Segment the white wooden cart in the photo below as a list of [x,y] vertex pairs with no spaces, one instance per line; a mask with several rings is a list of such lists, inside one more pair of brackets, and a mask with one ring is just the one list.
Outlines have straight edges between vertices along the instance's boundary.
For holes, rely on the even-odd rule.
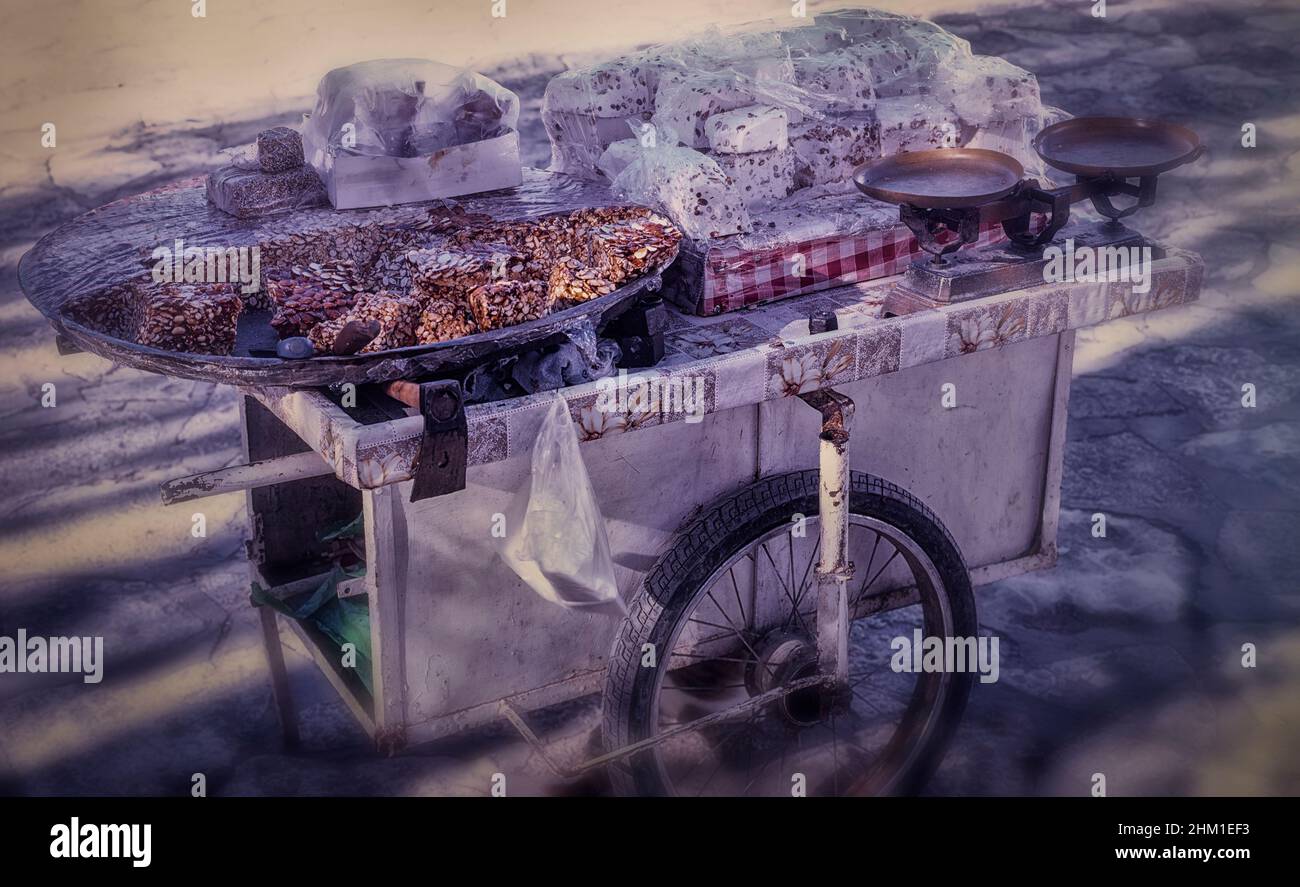
[[[283,616],[380,749],[388,754],[506,716],[533,742],[527,713],[586,694],[603,693],[606,754],[582,767],[608,767],[618,789],[640,793],[752,793],[901,791],[916,787],[936,765],[972,687],[970,672],[906,673],[890,668],[894,637],[977,635],[971,587],[1053,565],[1074,330],[1096,323],[1182,304],[1198,297],[1202,268],[1194,254],[1156,246],[1149,292],[1121,282],[1030,285],[945,304],[905,295],[897,278],[837,289],[712,319],[668,313],[667,357],[646,375],[704,385],[703,417],[599,411],[594,384],[564,389],[609,537],[627,613],[559,608],[534,594],[503,562],[493,524],[529,476],[531,448],[551,393],[467,408],[464,489],[410,502],[426,419],[386,397],[367,397],[347,411],[326,390],[244,390],[245,466],[171,483],[164,492],[172,501],[248,488],[254,577],[287,599],[316,588],[326,567],[318,531],[364,510],[365,576],[341,583],[338,594],[367,601],[374,663],[370,693],[322,634]],[[267,652],[286,735],[297,736],[274,612],[262,608]],[[838,328],[810,335],[809,316],[833,311]]]

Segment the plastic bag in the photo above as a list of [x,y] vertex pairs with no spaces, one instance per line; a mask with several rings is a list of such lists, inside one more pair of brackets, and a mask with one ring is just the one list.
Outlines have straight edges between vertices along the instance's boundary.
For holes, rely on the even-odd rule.
[[384,59],[365,62],[331,70],[320,81],[315,107],[306,125],[304,136],[316,145],[344,146],[361,153],[398,157],[426,155],[445,148],[492,138],[517,127],[520,102],[514,93],[482,75],[429,60],[413,59]]
[[337,586],[344,579],[355,575],[335,566],[319,587],[304,601],[295,606],[272,596],[256,582],[252,583],[251,598],[256,605],[267,606],[294,620],[312,625],[324,634],[339,648],[352,643],[356,656],[355,673],[367,690],[373,693],[373,674],[371,640],[368,602],[364,600],[338,597]]
[[691,148],[659,146],[645,149],[619,173],[612,185],[613,192],[623,199],[656,207],[672,219],[687,240],[696,241],[754,230],[745,202],[715,159]]
[[329,71],[319,83],[316,106],[304,125],[302,136],[305,156],[324,184],[330,201],[336,209],[397,205],[514,187],[522,182],[517,125],[520,105],[516,94],[480,74],[421,59],[390,59],[365,62]]
[[529,481],[518,493],[509,516],[503,558],[509,567],[544,599],[562,606],[576,608],[620,602],[606,529],[579,449],[578,440],[566,402],[557,394],[539,431],[532,453],[532,467]]

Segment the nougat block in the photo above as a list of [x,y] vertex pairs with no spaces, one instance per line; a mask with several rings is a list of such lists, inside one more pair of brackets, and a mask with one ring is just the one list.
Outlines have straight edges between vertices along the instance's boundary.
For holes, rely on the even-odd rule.
[[276,310],[270,322],[281,338],[304,335],[317,324],[338,317],[352,309],[364,291],[361,281],[362,276],[352,261],[313,263],[268,271],[266,275],[267,292]]
[[638,220],[600,226],[591,231],[587,257],[587,262],[605,278],[617,285],[639,276],[651,267],[671,262],[681,238],[680,233],[664,218],[652,215]]
[[880,125],[874,114],[867,112],[843,117],[829,117],[824,120],[809,120],[790,128],[790,146],[795,155],[795,188],[803,188],[819,185],[842,183],[849,186],[854,170],[880,155]]
[[724,172],[714,158],[686,148],[661,148],[635,159],[620,175],[615,187],[625,187],[631,198],[660,207],[686,237],[695,241],[753,231],[752,221],[743,201]]
[[304,154],[301,136],[298,132],[288,127],[281,126],[265,130],[259,133],[257,139],[257,154],[260,170],[265,173],[279,173],[301,168],[304,164]]
[[73,298],[64,307],[64,313],[72,320],[81,325],[116,338],[134,342],[138,324],[138,305],[135,282],[127,282]]
[[716,154],[714,158],[723,171],[730,177],[737,192],[748,209],[753,210],[767,207],[789,195],[794,189],[794,153],[788,149],[744,154]]
[[946,147],[957,147],[961,145],[961,120],[955,111],[944,103],[921,97],[881,99],[873,110],[880,123],[881,155],[885,156],[912,151]]
[[543,107],[548,112],[574,112],[602,118],[619,118],[651,110],[653,106],[652,93],[647,78],[648,68],[630,59],[620,59],[583,69],[567,71],[552,78],[547,84],[543,99]]
[[706,127],[708,119],[713,115],[755,104],[756,98],[753,86],[733,74],[709,72],[687,72],[660,83],[652,122],[661,145],[679,143],[688,147],[704,149],[709,145]]
[[788,145],[788,114],[783,108],[767,105],[754,105],[710,116],[706,123],[706,132],[710,149],[713,153],[740,154],[785,149]]
[[486,244],[481,246],[451,251],[435,249],[412,250],[406,254],[411,267],[412,295],[419,299],[448,298],[465,301],[473,289],[495,280],[516,279],[528,270],[529,256],[504,244]]
[[295,210],[328,205],[329,200],[325,188],[315,170],[307,166],[276,173],[244,170],[234,166],[227,166],[208,175],[206,184],[208,200],[223,211],[238,218],[256,218]]
[[616,284],[598,270],[575,258],[567,258],[559,261],[552,267],[547,283],[549,297],[555,307],[566,307],[570,305],[585,302],[612,292],[616,288]]

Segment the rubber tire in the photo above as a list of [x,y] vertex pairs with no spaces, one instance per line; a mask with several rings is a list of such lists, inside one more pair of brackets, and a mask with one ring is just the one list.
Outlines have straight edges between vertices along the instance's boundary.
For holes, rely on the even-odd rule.
[[[792,514],[817,514],[819,472],[815,469],[767,477],[713,504],[677,532],[629,604],[629,613],[612,645],[603,702],[603,732],[606,749],[612,751],[651,735],[650,712],[656,670],[641,667],[643,644],[655,644],[661,650],[698,590],[711,574],[739,549],[789,521]],[[967,565],[951,535],[935,515],[911,494],[891,483],[860,472],[851,472],[851,513],[875,518],[902,530],[922,548],[938,570],[948,595],[956,636],[975,636],[979,627]],[[897,794],[918,792],[936,769],[963,713],[975,677],[973,672],[957,673],[937,726],[911,768],[899,779]],[[616,793],[632,795],[661,795],[667,793],[651,753],[643,752],[610,764],[609,774]]]

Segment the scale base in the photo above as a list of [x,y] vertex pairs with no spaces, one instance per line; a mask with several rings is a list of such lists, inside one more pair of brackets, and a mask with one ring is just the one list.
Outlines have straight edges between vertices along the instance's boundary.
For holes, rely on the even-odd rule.
[[901,315],[920,309],[983,297],[1043,284],[1045,268],[1049,261],[1042,252],[1051,245],[1064,249],[1066,239],[1072,239],[1075,250],[1081,247],[1095,248],[1113,246],[1151,246],[1142,235],[1120,224],[1109,222],[1085,222],[1067,225],[1047,246],[1027,249],[1008,243],[1001,243],[970,250],[963,250],[945,257],[945,262],[937,265],[929,258],[915,261],[886,298],[884,309],[887,315]]

